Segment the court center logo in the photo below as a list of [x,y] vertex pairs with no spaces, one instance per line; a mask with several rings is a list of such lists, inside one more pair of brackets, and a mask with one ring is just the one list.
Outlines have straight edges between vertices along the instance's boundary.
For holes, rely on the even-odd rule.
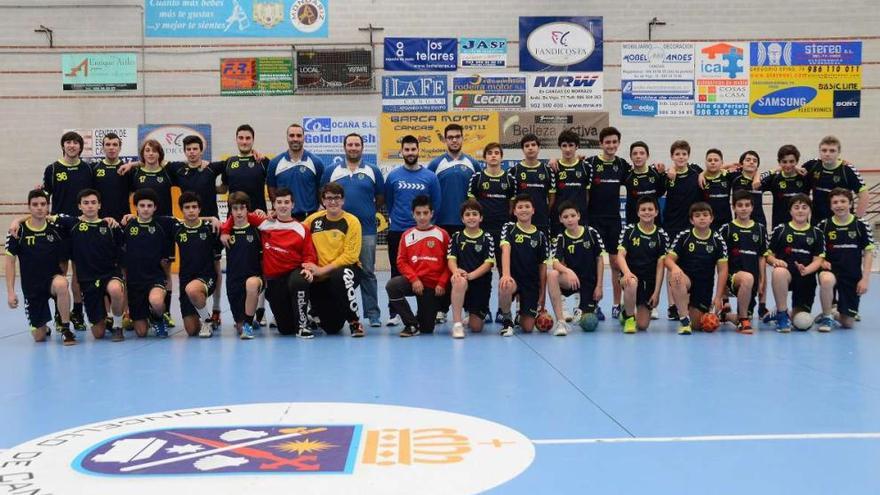
[[151,494],[159,492],[198,494],[239,494],[259,487],[259,492],[303,491],[307,493],[466,494],[482,492],[516,477],[530,465],[534,457],[534,445],[521,434],[505,426],[478,418],[440,411],[397,406],[339,403],[267,403],[180,410],[124,418],[75,428],[28,442],[0,454],[0,485],[20,493]]

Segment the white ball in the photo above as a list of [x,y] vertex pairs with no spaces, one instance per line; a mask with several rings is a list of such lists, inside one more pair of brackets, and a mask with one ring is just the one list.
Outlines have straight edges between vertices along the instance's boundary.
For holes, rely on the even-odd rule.
[[806,312],[798,312],[794,317],[792,321],[793,325],[796,329],[804,331],[810,329],[814,322],[814,318],[810,313]]

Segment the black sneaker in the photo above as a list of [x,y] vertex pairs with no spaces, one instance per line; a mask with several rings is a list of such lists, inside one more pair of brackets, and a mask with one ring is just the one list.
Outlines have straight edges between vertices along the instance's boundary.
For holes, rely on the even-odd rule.
[[678,321],[679,319],[679,314],[675,305],[670,305],[668,308],[668,314],[667,319],[670,321]]
[[80,313],[75,312],[71,312],[70,317],[70,322],[73,327],[76,331],[85,331],[86,329],[84,320],[84,316]]
[[405,326],[403,330],[399,334],[400,337],[405,338],[416,336],[420,334],[419,328],[412,326]]
[[313,339],[315,335],[314,334],[309,328],[301,328],[296,334],[297,337],[303,339]]
[[112,329],[113,327],[113,320],[112,316],[107,315],[109,316],[105,317],[104,324],[105,322],[105,328]]
[[69,327],[61,327],[62,342],[64,346],[71,346],[76,344],[76,339],[75,334],[71,331]]
[[122,328],[113,328],[112,331],[111,341],[114,342],[120,342],[125,340],[124,333]]

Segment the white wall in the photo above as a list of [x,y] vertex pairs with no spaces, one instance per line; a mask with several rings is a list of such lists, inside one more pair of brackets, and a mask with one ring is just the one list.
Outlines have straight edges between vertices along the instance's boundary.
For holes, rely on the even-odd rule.
[[[624,132],[624,145],[641,138],[653,146],[655,158],[665,158],[669,143],[677,138],[689,139],[697,156],[709,147],[721,147],[731,158],[748,148],[757,149],[766,164],[773,162],[778,145],[791,142],[811,156],[823,134],[835,134],[842,138],[845,156],[862,167],[878,167],[874,160],[880,121],[877,109],[880,98],[880,12],[875,1],[831,2],[827,0],[706,2],[660,0],[598,3],[576,0],[545,2],[518,0],[477,2],[460,0],[424,1],[384,0],[330,0],[330,44],[367,42],[367,34],[356,30],[370,23],[385,29],[377,38],[376,62],[381,61],[381,36],[503,36],[512,41],[509,62],[516,65],[519,15],[604,15],[606,79],[605,103],[612,123]],[[212,123],[215,155],[233,152],[233,131],[238,124],[249,121],[256,129],[257,148],[266,152],[283,151],[285,126],[307,114],[374,114],[380,111],[379,95],[256,97],[220,97],[218,68],[220,57],[289,54],[288,40],[170,39],[148,38],[142,62],[145,72],[139,92],[108,98],[69,97],[60,91],[60,56],[61,52],[97,50],[141,51],[141,10],[137,8],[68,8],[59,6],[73,1],[24,0],[0,2],[0,114],[6,143],[0,149],[0,202],[22,201],[25,190],[38,181],[44,166],[59,156],[58,139],[63,128],[107,126],[135,126],[140,123],[203,122]],[[862,119],[820,120],[678,119],[650,119],[619,116],[619,41],[647,39],[647,22],[656,15],[668,25],[656,28],[654,40],[713,40],[775,38],[846,37],[864,40]],[[44,35],[33,32],[41,24],[54,29],[56,49],[49,50]],[[87,0],[78,4],[142,5],[137,1]],[[243,50],[228,44],[279,43],[278,47]],[[54,6],[22,9],[9,7],[17,4]],[[184,97],[161,97],[168,94],[198,96]],[[156,45],[191,45],[161,48]]]

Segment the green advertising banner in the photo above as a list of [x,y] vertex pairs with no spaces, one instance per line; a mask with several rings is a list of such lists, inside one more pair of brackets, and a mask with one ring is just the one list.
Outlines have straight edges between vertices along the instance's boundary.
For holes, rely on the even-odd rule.
[[137,90],[137,53],[72,53],[70,54],[62,54],[62,87],[64,91],[104,91]]
[[249,96],[290,95],[294,94],[294,84],[292,59],[288,57],[261,57],[257,58],[241,58],[221,59],[220,74],[221,96]]

